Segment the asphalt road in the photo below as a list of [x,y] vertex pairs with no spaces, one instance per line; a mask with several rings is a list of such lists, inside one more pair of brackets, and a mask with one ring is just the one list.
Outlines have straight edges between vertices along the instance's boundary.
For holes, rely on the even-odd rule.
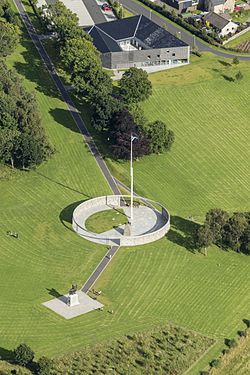
[[119,248],[119,246],[112,246],[104,257],[99,264],[95,270],[83,286],[81,290],[82,292],[87,293],[94,284],[104,270],[110,262],[115,254],[116,254]]
[[79,113],[72,100],[59,77],[51,60],[41,42],[20,0],[14,0],[14,1],[22,19],[33,42],[50,75],[67,106],[79,130],[82,134],[89,149],[96,161],[108,183],[111,189],[115,195],[120,194],[120,192],[108,168],[92,138],[88,130]]
[[100,8],[95,0],[85,0],[83,1],[89,13],[95,24],[100,23],[106,22],[106,19],[104,15],[101,11]]
[[180,39],[192,46],[194,45],[194,39],[196,45],[200,51],[207,51],[212,53],[220,57],[231,58],[235,55],[237,55],[240,60],[250,61],[250,56],[244,56],[235,54],[234,55],[221,51],[215,49],[204,43],[193,35],[183,29],[181,29],[176,25],[172,23],[166,18],[163,19],[161,16],[149,11],[149,10],[142,5],[132,0],[120,0],[124,7],[128,9],[131,13],[135,14],[142,14],[147,17],[153,19],[151,20],[160,26],[164,24],[167,25],[167,29],[171,34],[175,35],[180,32]]

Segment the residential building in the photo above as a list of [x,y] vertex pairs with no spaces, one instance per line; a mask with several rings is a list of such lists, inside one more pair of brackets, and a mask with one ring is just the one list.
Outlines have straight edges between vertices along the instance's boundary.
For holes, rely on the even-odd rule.
[[238,25],[230,20],[224,17],[223,16],[213,12],[208,12],[203,18],[203,19],[207,24],[212,26],[218,33],[218,35],[222,37],[230,34],[234,34],[237,31]]
[[101,54],[103,66],[110,69],[124,69],[132,67],[165,66],[185,64],[189,63],[190,48],[187,44],[170,33],[163,28],[159,26],[151,20],[142,15],[135,16],[115,21],[98,24],[86,29],[86,30],[92,38],[94,44]]
[[223,13],[232,13],[234,10],[235,4],[235,0],[204,0],[203,4],[201,6],[202,9],[206,11],[213,12],[218,14]]

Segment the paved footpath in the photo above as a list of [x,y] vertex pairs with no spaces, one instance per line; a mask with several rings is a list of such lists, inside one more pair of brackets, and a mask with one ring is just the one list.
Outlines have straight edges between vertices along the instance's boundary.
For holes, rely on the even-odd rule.
[[119,246],[114,246],[109,249],[109,250],[99,264],[95,270],[83,286],[81,290],[82,292],[87,293],[94,284],[101,274],[103,272],[119,249]]
[[[116,183],[92,138],[88,130],[72,100],[58,75],[52,62],[40,40],[39,37],[28,16],[23,5],[20,0],[14,0],[16,6],[27,30],[37,50],[49,73],[56,86],[67,106],[78,128],[82,134],[88,147],[95,159],[109,185],[115,195],[119,195],[120,193]],[[99,264],[96,269],[84,285],[82,289],[83,292],[87,292],[95,282],[109,263],[119,248],[118,246],[113,246]]]

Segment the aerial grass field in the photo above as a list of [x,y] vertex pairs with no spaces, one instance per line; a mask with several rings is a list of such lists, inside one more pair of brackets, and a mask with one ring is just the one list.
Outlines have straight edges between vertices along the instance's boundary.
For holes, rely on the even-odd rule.
[[[247,292],[250,287],[250,258],[244,255],[211,247],[207,256],[189,250],[190,236],[196,224],[188,219],[192,215],[195,221],[202,221],[205,213],[209,208],[220,207],[231,212],[249,210],[249,185],[250,133],[249,129],[250,67],[242,62],[235,68],[225,61],[209,55],[194,59],[192,65],[151,75],[153,86],[153,95],[143,106],[149,120],[162,119],[175,131],[176,138],[173,148],[169,153],[147,157],[134,163],[134,171],[136,191],[165,205],[170,211],[172,218],[172,227],[167,237],[155,243],[133,248],[121,248],[94,287],[103,290],[100,299],[106,305],[103,312],[98,311],[67,321],[40,305],[58,293],[66,293],[72,282],[83,283],[106,252],[106,248],[83,240],[71,230],[71,215],[76,203],[95,196],[110,193],[109,188],[53,85],[29,40],[24,36],[21,47],[8,59],[8,65],[14,67],[25,80],[25,86],[36,91],[44,126],[56,150],[52,159],[34,171],[13,173],[1,167],[1,211],[0,222],[1,234],[0,249],[1,341],[0,356],[7,357],[10,350],[21,342],[27,342],[35,351],[37,356],[43,355],[54,356],[75,351],[85,346],[149,329],[162,324],[172,323],[216,340],[219,344],[189,371],[194,374],[211,359],[222,346],[225,338],[232,338],[244,325],[242,320],[249,318],[250,304]],[[129,174],[129,164],[108,161],[113,173],[127,183]],[[239,68],[243,74],[243,80],[239,82],[232,81]],[[5,235],[8,230],[18,232],[18,239]],[[114,313],[108,313],[111,308]]]

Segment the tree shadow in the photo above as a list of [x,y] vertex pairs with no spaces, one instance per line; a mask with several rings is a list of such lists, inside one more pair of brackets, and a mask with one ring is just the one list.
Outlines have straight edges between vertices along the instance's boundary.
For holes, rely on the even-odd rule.
[[76,133],[80,133],[80,131],[75,122],[72,118],[69,110],[67,110],[60,108],[49,109],[49,114],[51,115],[55,122]]
[[171,219],[171,228],[167,235],[167,237],[171,242],[175,243],[180,246],[185,248],[189,251],[193,253],[195,253],[196,248],[195,247],[193,238],[195,232],[200,225],[199,224],[194,222],[195,221],[185,219],[178,216],[172,216]]
[[[36,89],[41,92],[45,94],[46,96],[60,98],[60,95],[55,85],[52,80],[49,76],[49,74],[45,65],[37,54],[38,53],[31,53],[30,48],[31,41],[27,39],[22,39],[22,46],[26,49],[22,53],[23,58],[25,62],[18,61],[14,63],[14,67],[17,71],[20,74],[30,81],[34,82],[36,85]],[[45,79],[45,71],[49,78]]]
[[226,74],[221,74],[221,75],[226,81],[230,82],[234,82],[235,80],[232,76],[224,75]]
[[[49,110],[50,114],[57,123],[76,133],[80,133],[86,137],[90,146],[91,152],[88,147],[88,152],[90,152],[95,156],[100,152],[103,158],[112,158],[112,148],[110,142],[109,136],[107,131],[103,130],[104,131],[99,131],[95,129],[91,124],[91,114],[87,108],[85,113],[85,107],[81,110],[84,111],[84,119],[80,112],[84,122],[87,129],[81,128],[81,132],[75,123],[69,116],[70,112],[67,110],[58,108]],[[80,104],[80,107],[84,105]]]
[[62,296],[64,294],[59,293],[55,288],[48,289],[50,288],[46,288],[46,289],[48,292],[48,294],[56,298],[58,298]]
[[243,322],[247,327],[248,328],[250,328],[250,319],[244,319],[242,320]]
[[226,67],[230,67],[231,65],[232,64],[222,60],[218,60],[218,62],[222,65]]
[[72,222],[73,212],[77,206],[85,201],[86,200],[83,200],[79,201],[72,203],[66,207],[60,212],[59,217],[62,224],[68,229],[74,232],[74,231],[72,228]]
[[81,194],[90,199],[91,197],[92,199],[92,197],[85,193],[77,190],[69,186],[64,184],[49,177],[37,171],[34,171],[35,173],[44,178],[62,187],[70,190],[77,193]]
[[14,361],[14,355],[13,351],[0,347],[0,360],[5,360],[11,363],[12,362]]

